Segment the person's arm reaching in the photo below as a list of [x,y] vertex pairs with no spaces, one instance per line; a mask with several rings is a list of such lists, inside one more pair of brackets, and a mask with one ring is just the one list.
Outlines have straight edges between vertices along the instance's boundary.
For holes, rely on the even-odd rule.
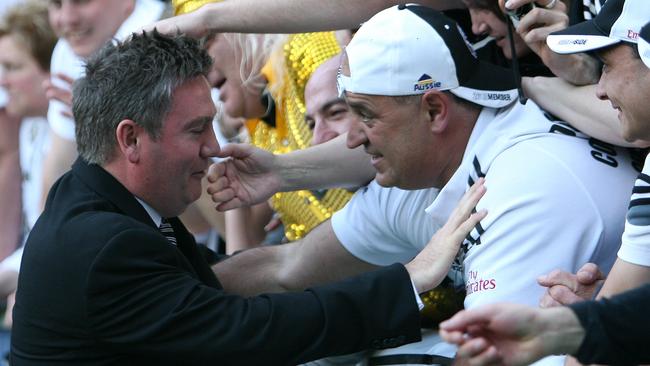
[[584,330],[575,314],[569,308],[559,307],[548,309],[541,309],[515,304],[499,303],[487,305],[476,309],[461,311],[448,320],[440,324],[440,335],[448,342],[459,345],[456,360],[467,360],[473,365],[528,365],[537,360],[548,355],[576,352],[584,337]]
[[[335,236],[329,219],[310,232],[306,237],[299,241],[283,245],[257,248],[245,251],[213,266],[213,270],[226,290],[235,293],[248,296],[266,292],[279,292],[300,290],[310,286],[331,282],[378,268],[355,257],[343,247]],[[406,266],[417,292],[421,293],[437,286],[445,277],[463,239],[487,213],[483,211],[472,214],[472,210],[485,192],[484,180],[479,180],[465,195],[445,225],[431,239],[425,248]],[[241,268],[247,268],[246,275],[242,276]]]
[[[357,28],[363,22],[379,11],[401,2],[393,0],[303,0],[299,1],[289,0],[269,0],[265,1],[251,0],[240,0],[236,1],[224,1],[208,4],[193,12],[164,20],[148,26],[145,30],[150,30],[154,28],[163,33],[172,33],[178,31],[194,36],[203,36],[211,32],[260,33],[294,33]],[[425,0],[420,3],[443,10],[444,9],[463,7],[458,0]]]
[[243,144],[230,144],[223,148],[220,155],[231,159],[211,166],[208,178],[210,183],[208,190],[220,211],[260,203],[268,199],[276,192],[304,189],[321,189],[337,187],[355,187],[365,184],[373,178],[375,173],[368,155],[360,148],[350,150],[345,145],[346,134],[316,146],[282,155],[274,155],[258,148]]
[[611,298],[579,303],[566,307],[556,307],[548,309],[541,309],[512,304],[492,304],[477,309],[461,311],[448,320],[440,324],[441,335],[446,341],[460,345],[457,358],[469,360],[472,365],[500,364],[505,365],[527,365],[545,356],[553,354],[570,354],[576,356],[580,362],[604,364],[636,364],[650,362],[650,350],[647,346],[647,331],[650,320],[645,311],[650,305],[650,284]]
[[595,92],[597,85],[575,86],[559,78],[539,77],[523,77],[522,84],[526,95],[532,99],[545,110],[565,121],[585,134],[595,138],[618,146],[631,147],[648,147],[648,142],[639,140],[631,143],[624,140],[621,133],[620,123],[617,116],[617,112],[608,101],[598,100]]

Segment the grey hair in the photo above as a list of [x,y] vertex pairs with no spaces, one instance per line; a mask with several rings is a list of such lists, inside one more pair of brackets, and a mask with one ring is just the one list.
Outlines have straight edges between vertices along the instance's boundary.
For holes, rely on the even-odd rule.
[[115,132],[119,122],[128,118],[144,128],[153,139],[158,139],[164,119],[171,108],[173,94],[176,88],[185,82],[200,76],[206,76],[213,61],[197,40],[183,35],[163,35],[155,31],[139,34],[133,34],[131,38],[123,42],[109,42],[87,60],[84,77],[75,82],[73,90],[73,113],[76,123],[76,138],[79,155],[89,163],[103,165],[110,161],[117,145]]

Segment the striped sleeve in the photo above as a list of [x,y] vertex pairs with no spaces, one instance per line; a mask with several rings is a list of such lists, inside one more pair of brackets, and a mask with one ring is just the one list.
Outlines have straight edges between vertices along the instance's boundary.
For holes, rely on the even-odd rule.
[[623,260],[630,263],[645,266],[650,266],[650,174],[650,159],[646,161],[643,171],[637,178],[634,185],[626,218],[625,229],[623,234],[621,247],[618,253],[618,257]]

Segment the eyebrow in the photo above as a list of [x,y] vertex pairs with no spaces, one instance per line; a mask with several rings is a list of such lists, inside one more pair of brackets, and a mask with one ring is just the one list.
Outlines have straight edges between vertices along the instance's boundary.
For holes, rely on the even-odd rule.
[[[348,105],[344,98],[337,97],[327,101],[324,105],[319,108],[319,111],[325,111],[333,106],[340,104],[344,104]],[[309,121],[313,120],[313,116],[312,116],[307,113],[306,112],[304,117],[305,121]]]
[[347,103],[344,98],[338,97],[336,98],[334,98],[326,102],[320,109],[322,111],[324,111],[335,105],[342,104],[347,104]]
[[349,107],[353,112],[364,111],[369,111],[370,109],[366,102],[364,101],[359,101],[357,102],[346,99],[346,102]]
[[213,120],[213,117],[205,116],[201,116],[203,117],[198,117],[193,120],[189,122],[186,128],[190,129],[208,124],[211,124]]

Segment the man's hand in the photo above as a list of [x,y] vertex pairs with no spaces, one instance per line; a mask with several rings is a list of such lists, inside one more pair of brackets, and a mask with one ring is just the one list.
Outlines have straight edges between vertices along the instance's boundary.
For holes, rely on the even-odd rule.
[[549,307],[565,305],[592,299],[598,289],[606,278],[599,269],[598,266],[592,263],[586,263],[575,275],[564,271],[556,270],[544,276],[540,276],[537,280],[540,285],[548,288],[544,295],[540,300],[540,307]]
[[253,205],[267,200],[282,188],[282,179],[277,171],[276,162],[276,156],[264,150],[245,144],[229,144],[222,149],[219,155],[221,157],[230,157],[230,159],[211,166],[209,170],[208,179],[209,185],[207,191],[217,205],[217,210],[222,211],[240,207]]
[[[534,52],[541,56],[547,52],[551,52],[546,45],[546,39],[549,34],[553,32],[563,30],[568,26],[569,22],[566,5],[560,0],[553,2],[548,1],[554,5],[551,9],[538,5],[525,15],[521,20],[517,28],[517,32],[521,35],[523,39]],[[506,11],[514,10],[528,3],[537,3],[533,0],[510,0],[505,2],[504,6]]]
[[[529,12],[521,19],[516,31],[526,43],[542,60],[547,67],[556,75],[573,84],[580,85],[592,84],[598,82],[598,63],[591,57],[583,54],[567,55],[561,55],[554,52],[546,45],[546,37],[551,33],[565,29],[569,24],[566,4],[561,0],[550,1],[546,0],[544,5],[541,1],[529,0],[499,0],[502,7],[506,12],[515,9],[529,3],[537,3],[536,7]],[[553,5],[549,8],[545,7]]]
[[198,38],[208,35],[209,31],[206,20],[207,14],[206,15],[207,9],[211,4],[207,4],[196,10],[185,14],[184,14],[161,20],[151,24],[143,28],[143,31],[148,32],[153,31],[154,29],[163,34],[169,34],[182,33],[193,37]]
[[483,178],[480,178],[465,194],[453,212],[444,226],[435,233],[425,248],[410,262],[405,265],[419,294],[438,286],[446,276],[453,261],[458,252],[461,243],[476,225],[481,220],[488,214],[485,210],[471,214],[480,199],[486,191]]
[[571,353],[577,350],[584,337],[584,331],[574,313],[568,308],[539,309],[521,305],[501,303],[489,305],[470,310],[461,311],[448,320],[440,324],[440,335],[445,341],[459,345],[456,357],[457,361],[468,361],[472,365],[528,365],[545,356],[556,353]]

